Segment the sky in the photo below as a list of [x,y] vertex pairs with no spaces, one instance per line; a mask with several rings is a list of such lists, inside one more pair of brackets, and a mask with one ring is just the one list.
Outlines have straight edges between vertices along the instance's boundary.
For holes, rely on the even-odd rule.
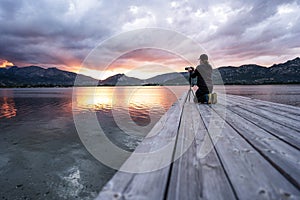
[[[140,1],[134,0],[84,0],[21,0],[17,1],[0,0],[0,67],[37,65],[44,67],[56,67],[63,70],[78,72],[101,79],[117,73],[126,73],[139,78],[148,78],[154,75],[171,71],[182,71],[185,65],[197,65],[197,59],[201,53],[207,53],[214,68],[222,66],[239,66],[243,64],[257,64],[265,66],[270,66],[275,63],[281,63],[299,56],[300,48],[300,0],[212,0],[208,1],[199,0],[164,1],[158,0]],[[86,66],[84,63],[95,48],[103,48],[102,44],[111,42],[111,45],[105,46],[107,52],[118,51],[118,49],[125,49],[135,40],[139,41],[149,39],[145,38],[118,37],[132,31],[144,28],[154,28],[166,30],[179,34],[197,43],[204,50],[200,52],[194,52],[195,58],[192,63],[185,60],[184,56],[176,54],[170,49],[150,48],[142,45],[136,49],[130,49],[117,57],[107,56],[109,57],[99,56],[100,61],[94,66]],[[110,66],[100,62],[111,59]],[[154,39],[161,42],[162,37],[156,35]],[[115,38],[119,38],[119,43],[115,43]],[[194,50],[191,46],[190,51]]]

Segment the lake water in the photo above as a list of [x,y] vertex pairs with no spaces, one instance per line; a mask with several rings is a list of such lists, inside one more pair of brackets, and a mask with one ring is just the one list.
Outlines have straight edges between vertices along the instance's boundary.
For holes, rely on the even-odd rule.
[[[101,163],[88,152],[79,137],[74,120],[75,115],[83,113],[88,114],[94,112],[101,127],[107,136],[114,144],[127,151],[132,151],[153,126],[183,92],[187,91],[187,86],[177,87],[109,87],[87,88],[44,88],[0,89],[0,174],[1,178],[0,187],[1,199],[93,199],[115,172],[115,170]],[[267,85],[265,86],[226,86],[226,92],[230,94],[236,94],[300,107],[300,85]],[[216,90],[222,88],[217,85]]]
[[[73,114],[84,113],[96,113],[100,124],[104,131],[113,143],[128,151],[133,151],[146,132],[150,129],[177,99],[176,94],[180,95],[187,87],[174,87],[170,89],[161,87],[100,87],[95,90],[94,88],[71,88],[62,88],[0,89],[0,174],[1,178],[0,187],[0,198],[7,199],[92,199],[97,195],[101,188],[116,171],[106,166],[97,160],[86,150],[79,137],[73,119]],[[120,125],[126,128],[134,127],[134,130],[121,130]],[[136,128],[143,129],[137,135],[130,132],[137,132]]]

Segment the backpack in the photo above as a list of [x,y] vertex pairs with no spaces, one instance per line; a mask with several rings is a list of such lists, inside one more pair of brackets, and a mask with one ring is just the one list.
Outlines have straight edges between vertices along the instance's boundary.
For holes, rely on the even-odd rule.
[[[210,94],[205,94],[204,97],[204,103],[211,104],[216,104],[217,102],[217,93],[208,93]],[[195,95],[194,100],[194,102],[197,103],[199,103],[197,98]]]

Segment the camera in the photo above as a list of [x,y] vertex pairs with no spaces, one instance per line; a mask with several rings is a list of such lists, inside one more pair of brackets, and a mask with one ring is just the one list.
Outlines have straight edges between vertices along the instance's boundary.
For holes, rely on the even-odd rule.
[[190,71],[188,70],[193,71],[194,71],[194,68],[190,66],[189,67],[185,67],[185,70]]

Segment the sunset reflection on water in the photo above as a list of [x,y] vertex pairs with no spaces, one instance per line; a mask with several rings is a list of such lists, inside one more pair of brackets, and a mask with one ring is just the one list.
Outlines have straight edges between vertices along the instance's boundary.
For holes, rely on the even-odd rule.
[[132,92],[130,97],[128,101],[128,108],[129,114],[132,120],[139,126],[146,126],[150,124],[151,122],[151,117],[150,117],[152,114],[152,120],[158,121],[157,120],[159,119],[154,117],[158,114],[160,116],[167,111],[171,104],[176,101],[177,97],[176,96],[171,90],[166,88],[162,88],[158,90],[154,90],[150,88],[148,89],[142,88],[138,88]]
[[3,97],[1,98],[0,99],[0,118],[11,118],[16,116],[17,114],[17,110],[15,106],[15,102],[14,102],[13,98]]
[[113,117],[115,121],[117,121],[119,126],[135,128],[133,126],[145,127],[148,131],[159,119],[177,99],[182,94],[183,88],[179,89],[175,87],[99,87],[95,88],[75,88],[75,97],[73,92],[73,111],[80,112],[94,112],[107,113]]
[[82,110],[92,110],[96,111],[100,109],[105,109],[120,108],[118,109],[126,108],[137,109],[137,110],[159,106],[164,108],[166,111],[170,105],[176,101],[176,95],[180,95],[178,90],[170,88],[164,87],[98,87],[96,88],[76,88],[75,95],[73,103],[75,102],[75,108]]

